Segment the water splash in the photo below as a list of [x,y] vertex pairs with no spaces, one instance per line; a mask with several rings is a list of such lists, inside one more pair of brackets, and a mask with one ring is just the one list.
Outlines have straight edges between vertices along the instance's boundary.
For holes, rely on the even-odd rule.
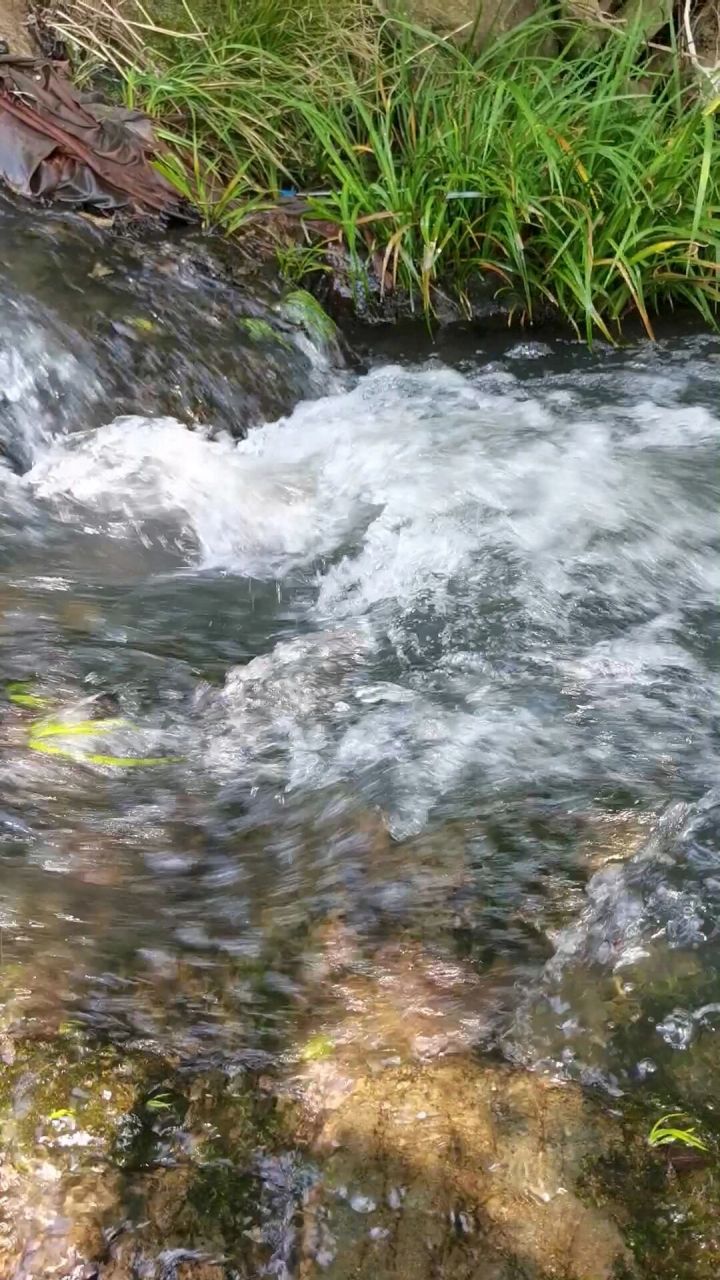
[[[669,429],[667,414],[651,415],[645,398],[612,408],[567,397],[552,380],[532,387],[505,377],[501,395],[493,387],[494,374],[471,379],[443,367],[417,371],[388,366],[368,374],[353,390],[301,405],[290,417],[264,427],[240,443],[189,431],[170,420],[129,419],[49,445],[27,477],[28,487],[59,521],[88,524],[99,536],[166,545],[190,568],[279,584],[303,629],[315,631],[315,640],[276,649],[229,678],[225,700],[236,700],[241,734],[226,733],[209,759],[266,760],[274,734],[274,781],[296,787],[300,779],[357,780],[366,802],[382,806],[396,835],[419,831],[438,802],[457,803],[461,789],[554,788],[568,796],[624,786],[659,800],[673,770],[698,787],[708,786],[717,758],[714,725],[720,706],[716,679],[689,622],[712,609],[719,580],[715,551],[717,485],[707,473],[706,448],[720,438],[720,420],[699,409],[687,435]],[[325,681],[323,646],[340,623],[346,635],[372,638],[347,690],[327,692],[322,714],[305,715],[302,696],[279,713],[272,701],[248,703],[247,690],[285,681],[292,666],[296,691]]]

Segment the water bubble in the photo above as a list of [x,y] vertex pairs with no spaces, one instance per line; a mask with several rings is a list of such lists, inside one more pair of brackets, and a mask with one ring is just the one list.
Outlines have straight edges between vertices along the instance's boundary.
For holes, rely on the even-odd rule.
[[670,1047],[677,1050],[684,1050],[688,1048],[695,1034],[695,1027],[692,1017],[680,1009],[670,1014],[661,1022],[656,1025],[656,1030]]

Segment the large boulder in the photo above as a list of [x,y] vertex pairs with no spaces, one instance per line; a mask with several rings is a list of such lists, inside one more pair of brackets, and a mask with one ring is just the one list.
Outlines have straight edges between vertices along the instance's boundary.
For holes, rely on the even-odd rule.
[[404,16],[414,23],[444,35],[452,35],[462,40],[473,37],[476,47],[481,47],[495,36],[507,31],[534,15],[538,8],[538,0],[378,0],[385,12]]
[[351,1280],[368,1275],[378,1280],[433,1280],[436,1276],[454,1280],[609,1280],[636,1275],[634,1262],[621,1233],[622,1208],[600,1209],[583,1199],[582,1181],[587,1169],[622,1141],[617,1128],[576,1089],[559,1087],[540,1076],[479,1064],[470,1058],[450,1058],[421,1066],[396,1068],[357,1080],[339,1106],[327,1114],[315,1139],[315,1149],[324,1169],[306,1205],[304,1240],[307,1252],[302,1280]]

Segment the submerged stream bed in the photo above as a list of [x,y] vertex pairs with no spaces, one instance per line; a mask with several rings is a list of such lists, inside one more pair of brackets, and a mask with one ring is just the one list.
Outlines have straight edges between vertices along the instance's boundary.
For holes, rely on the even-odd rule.
[[[718,783],[720,523],[720,338],[694,335],[594,353],[571,341],[459,334],[420,355],[413,335],[390,358],[371,334],[363,360],[349,359],[309,304],[256,279],[230,280],[198,241],[122,246],[80,221],[36,217],[1,209],[4,320],[0,337],[0,674],[4,685],[0,818],[0,1275],[11,1280],[224,1280],[260,1276],[608,1280],[634,1276],[703,1278],[717,1275],[720,806]],[[683,1111],[703,1133],[709,1153],[685,1168],[646,1146],[654,1119]]]

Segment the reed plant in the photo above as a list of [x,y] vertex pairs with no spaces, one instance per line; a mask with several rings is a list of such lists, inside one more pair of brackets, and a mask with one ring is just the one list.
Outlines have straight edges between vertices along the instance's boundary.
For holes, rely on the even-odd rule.
[[[589,340],[598,334],[615,341],[628,315],[636,315],[652,337],[654,316],[676,306],[691,306],[714,325],[720,292],[720,147],[716,124],[717,101],[698,91],[670,27],[663,50],[649,51],[643,25],[613,27],[599,47],[589,48],[584,31],[548,18],[533,19],[480,51],[382,16],[370,0],[233,0],[197,14],[183,0],[161,23],[143,9],[142,41],[126,39],[114,63],[127,102],[154,115],[170,151],[159,164],[183,194],[198,206],[206,223],[237,233],[253,209],[274,204],[284,190],[303,192],[308,215],[340,236],[357,282],[371,269],[385,291],[402,290],[417,310],[432,314],[437,289],[452,290],[469,312],[477,283],[492,281],[511,313],[530,322],[548,314],[562,317]],[[108,61],[87,30],[74,36],[91,59]]]

